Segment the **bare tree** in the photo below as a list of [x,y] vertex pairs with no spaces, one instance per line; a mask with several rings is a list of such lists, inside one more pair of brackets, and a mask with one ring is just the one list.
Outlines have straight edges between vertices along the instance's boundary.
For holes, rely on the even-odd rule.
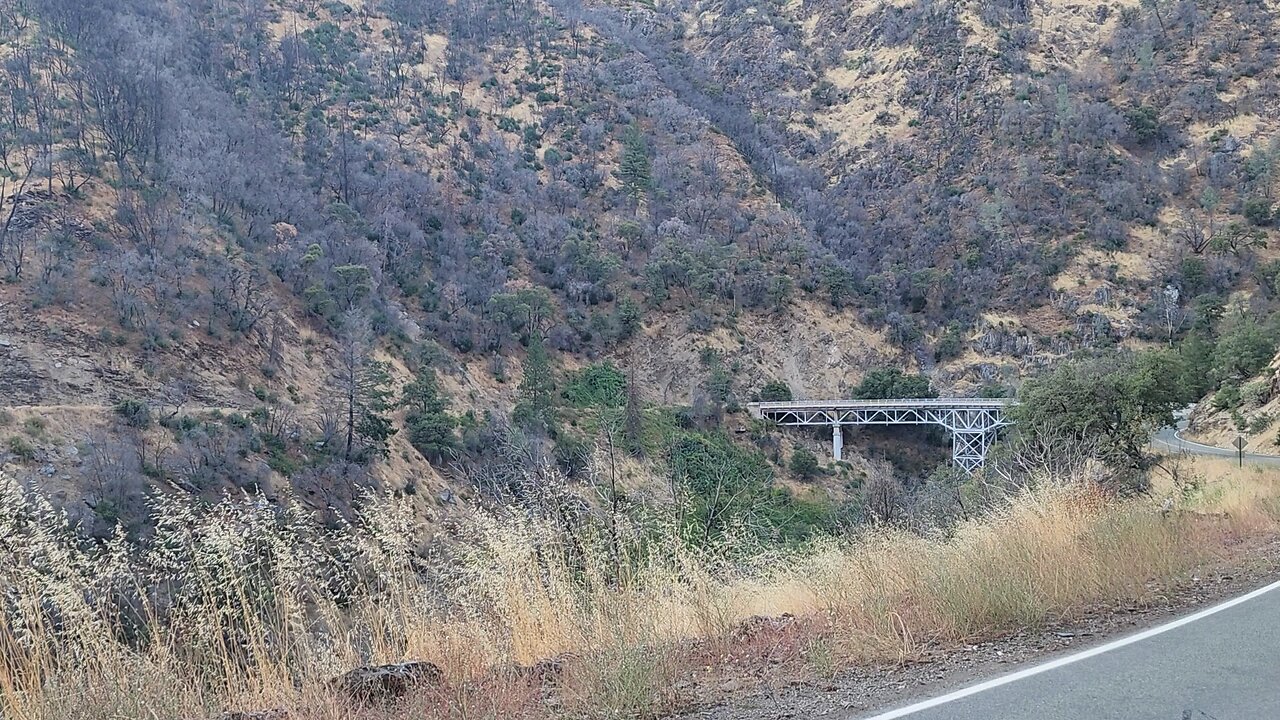
[[1180,304],[1180,290],[1174,285],[1168,284],[1159,295],[1159,305],[1162,322],[1166,331],[1167,343],[1172,346],[1175,335],[1181,328],[1187,318],[1187,314]]
[[245,266],[232,260],[227,260],[216,265],[210,275],[209,282],[214,307],[225,315],[232,329],[247,335],[264,319],[277,310],[278,305],[271,291],[267,276],[258,269]]
[[1184,207],[1179,209],[1179,219],[1174,229],[1174,236],[1195,254],[1202,254],[1209,244],[1213,234],[1207,223],[1199,214],[1188,208]]
[[872,463],[869,469],[868,477],[863,485],[863,498],[867,517],[873,522],[879,524],[892,523],[900,519],[903,511],[903,488],[901,482],[894,474],[891,467],[886,463]]
[[985,479],[995,477],[1002,478],[1008,485],[997,493],[1035,484],[1070,485],[1097,478],[1100,452],[1097,440],[1092,438],[1068,437],[1040,432],[1014,434],[1000,443],[998,452],[988,461]]

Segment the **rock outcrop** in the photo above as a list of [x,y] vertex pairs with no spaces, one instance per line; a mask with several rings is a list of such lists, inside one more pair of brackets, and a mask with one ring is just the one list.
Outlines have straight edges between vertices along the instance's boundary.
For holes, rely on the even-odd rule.
[[443,687],[445,683],[444,673],[435,663],[420,661],[411,661],[402,663],[359,667],[331,680],[329,686],[355,703],[368,704],[396,700],[415,690]]

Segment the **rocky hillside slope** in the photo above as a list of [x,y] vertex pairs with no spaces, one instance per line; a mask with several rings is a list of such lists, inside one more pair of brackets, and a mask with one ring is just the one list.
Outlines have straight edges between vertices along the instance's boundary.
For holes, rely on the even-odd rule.
[[[1028,369],[1081,349],[1174,341],[1199,328],[1212,339],[1224,303],[1263,318],[1274,307],[1279,264],[1270,244],[1280,157],[1275,7],[1270,3],[1004,1],[707,2],[199,0],[43,0],[1,4],[0,21],[0,388],[2,461],[74,498],[135,505],[144,486],[208,493],[231,485],[353,496],[369,482],[447,499],[458,482],[449,467],[484,456],[490,435],[526,397],[529,356],[546,350],[560,390],[576,371],[606,360],[623,371],[640,404],[691,406],[710,425],[776,379],[801,396],[844,394],[870,369],[887,364],[926,372],[943,391],[967,393],[1012,384]],[[461,427],[447,454],[411,442],[401,390],[428,367]],[[344,401],[398,429],[373,463],[352,448],[331,458]]]

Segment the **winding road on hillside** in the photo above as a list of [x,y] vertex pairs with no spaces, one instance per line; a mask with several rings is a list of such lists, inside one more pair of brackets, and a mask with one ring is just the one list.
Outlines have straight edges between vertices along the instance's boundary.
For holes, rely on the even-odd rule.
[[[1180,420],[1177,427],[1165,428],[1154,435],[1152,442],[1157,448],[1174,452],[1184,452],[1194,455],[1229,458],[1233,460],[1237,458],[1237,451],[1233,448],[1223,448],[1207,445],[1184,439],[1181,434],[1186,428],[1186,420]],[[1252,453],[1246,452],[1243,458],[1245,463],[1267,465],[1280,465],[1280,456]]]
[[942,695],[873,716],[852,716],[847,720],[895,720],[902,717],[911,720],[1273,720],[1280,717],[1280,581],[1247,594],[1156,627],[1076,653],[1066,655]]

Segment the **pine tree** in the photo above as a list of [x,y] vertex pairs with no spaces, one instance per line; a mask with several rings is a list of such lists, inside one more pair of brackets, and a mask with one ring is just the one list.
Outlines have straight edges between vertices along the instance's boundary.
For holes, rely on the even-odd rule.
[[387,452],[387,441],[396,432],[391,421],[385,414],[391,405],[391,379],[388,364],[372,359],[372,339],[367,317],[353,312],[344,317],[340,339],[339,368],[335,376],[335,390],[343,406],[345,438],[344,459],[361,459],[367,450],[384,457]]
[[389,363],[370,360],[360,372],[360,406],[355,429],[355,433],[364,444],[363,450],[379,457],[386,457],[388,453],[388,441],[397,432],[391,419],[386,413],[391,409],[393,400],[392,383]]
[[425,457],[434,462],[439,462],[457,445],[454,430],[458,422],[448,411],[448,401],[441,391],[433,368],[423,367],[412,382],[405,387],[401,399],[402,406],[407,407],[406,424],[410,443]]
[[648,148],[643,135],[636,125],[631,125],[624,138],[624,147],[617,174],[627,192],[637,202],[650,188],[652,182],[651,173],[651,164]]
[[525,427],[549,430],[554,424],[554,400],[555,386],[549,355],[541,338],[536,335],[530,339],[524,369],[524,376],[519,388],[519,399],[514,414],[517,422]]

